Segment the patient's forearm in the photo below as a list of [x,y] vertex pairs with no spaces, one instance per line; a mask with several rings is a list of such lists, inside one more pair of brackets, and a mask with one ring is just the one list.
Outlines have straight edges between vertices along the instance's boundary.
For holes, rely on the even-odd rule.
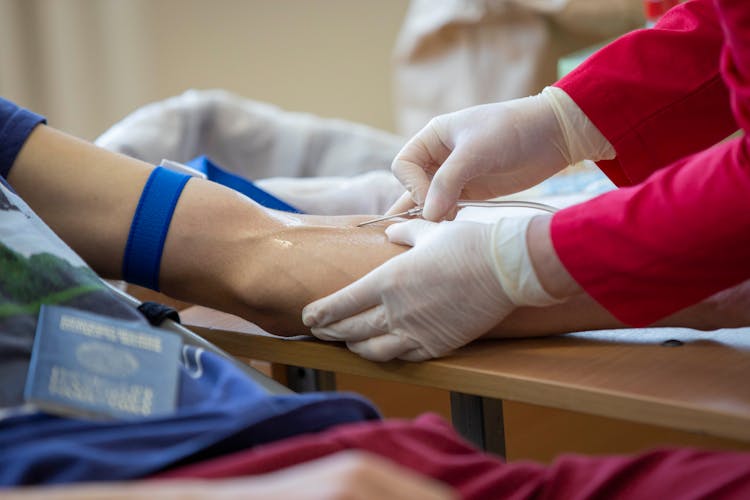
[[[262,209],[250,218],[242,204],[253,203],[244,198],[238,198],[237,203],[221,212],[212,211],[204,215],[201,223],[194,222],[197,231],[176,232],[168,237],[163,268],[164,292],[176,298],[212,307],[241,316],[276,334],[283,335],[308,334],[309,330],[301,323],[301,310],[307,304],[347,285],[407,248],[387,242],[382,226],[355,227],[368,216],[323,217],[281,213]],[[205,236],[198,233],[198,227],[220,226],[221,239],[206,247]],[[175,214],[174,222],[179,226],[194,219],[188,211]],[[195,283],[214,283],[214,290],[207,286],[197,289]],[[214,265],[195,266],[196,258],[199,263],[204,259]]]

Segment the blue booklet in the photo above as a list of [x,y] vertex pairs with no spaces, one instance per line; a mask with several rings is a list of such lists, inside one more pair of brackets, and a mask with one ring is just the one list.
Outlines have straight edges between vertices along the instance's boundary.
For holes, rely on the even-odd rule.
[[43,305],[40,311],[29,371],[25,388],[25,399],[45,411],[66,416],[93,418],[139,418],[173,413],[176,405],[178,377],[178,365],[182,341],[178,335],[135,321],[122,320],[65,307]]

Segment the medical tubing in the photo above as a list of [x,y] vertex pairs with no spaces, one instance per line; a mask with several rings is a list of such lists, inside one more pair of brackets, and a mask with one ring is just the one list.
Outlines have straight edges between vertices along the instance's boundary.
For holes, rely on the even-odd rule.
[[132,221],[123,259],[122,273],[123,279],[131,283],[159,291],[159,276],[161,259],[165,240],[175,208],[184,187],[190,176],[157,166],[151,173],[144,187]]
[[459,200],[455,205],[460,208],[469,207],[503,207],[526,208],[530,208],[553,213],[557,212],[558,208],[538,202],[515,200],[488,200],[484,201],[478,200]]
[[[517,200],[480,200],[476,201],[472,200],[458,200],[456,204],[458,208],[473,207],[487,207],[492,208],[505,207],[528,208],[537,209],[551,213],[555,213],[558,209],[552,206],[536,202],[523,201]],[[388,220],[400,217],[410,217],[421,216],[423,210],[423,206],[417,206],[403,212],[391,215],[380,217],[357,224],[357,227],[360,227],[381,221]]]

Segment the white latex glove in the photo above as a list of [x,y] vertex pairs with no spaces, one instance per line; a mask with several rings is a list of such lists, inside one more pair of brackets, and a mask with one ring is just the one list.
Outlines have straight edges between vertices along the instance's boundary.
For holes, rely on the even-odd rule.
[[389,226],[386,230],[389,241],[415,247],[392,259],[349,286],[304,308],[303,321],[316,337],[325,340],[342,340],[353,351],[368,359],[382,361],[398,358],[413,361],[442,356],[482,335],[498,323],[516,307],[521,305],[542,306],[560,302],[542,289],[531,264],[526,242],[526,231],[531,218],[504,218],[492,225],[472,222],[451,222],[435,223],[418,219]]
[[473,107],[434,118],[402,148],[392,164],[392,171],[408,191],[394,205],[388,213],[401,212],[416,204],[424,206],[423,217],[429,220],[439,220],[449,215],[458,199],[487,199],[520,191],[533,186],[569,165],[587,159],[594,161],[613,158],[615,153],[611,145],[565,92],[555,87],[547,87],[538,95],[504,102]]

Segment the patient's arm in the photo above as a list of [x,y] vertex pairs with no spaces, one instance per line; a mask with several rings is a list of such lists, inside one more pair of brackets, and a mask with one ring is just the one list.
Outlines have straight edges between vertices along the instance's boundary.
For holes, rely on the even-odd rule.
[[[176,298],[238,314],[277,334],[307,333],[299,318],[304,305],[349,283],[405,248],[386,242],[382,227],[357,228],[353,225],[364,217],[336,218],[290,215],[265,209],[247,198],[223,186],[199,179],[190,179],[179,199],[166,240],[161,264],[160,287],[163,292]],[[153,166],[131,158],[104,150],[46,126],[38,126],[27,140],[10,171],[9,182],[42,219],[103,277],[120,279],[122,261],[131,221],[143,187]]]

